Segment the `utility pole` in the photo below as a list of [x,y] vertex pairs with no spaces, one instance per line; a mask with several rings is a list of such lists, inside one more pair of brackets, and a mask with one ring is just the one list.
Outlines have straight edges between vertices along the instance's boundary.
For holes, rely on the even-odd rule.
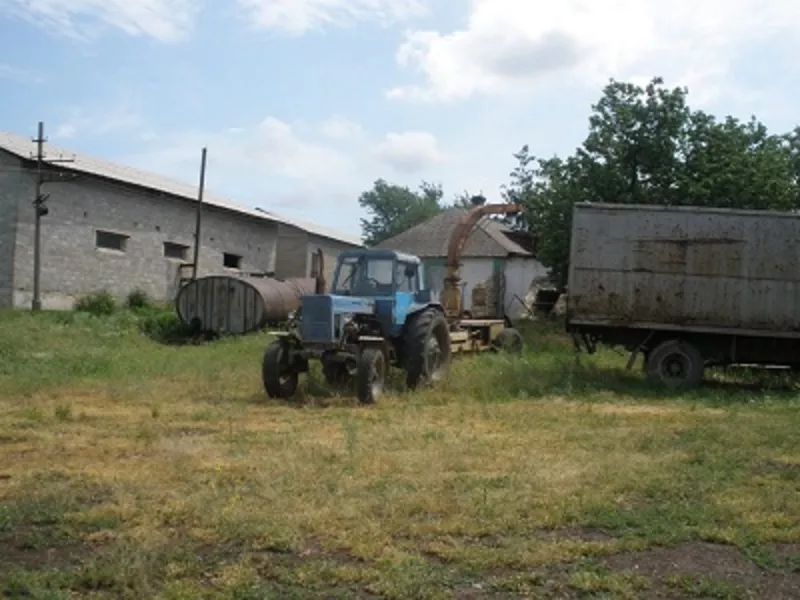
[[[33,141],[37,143],[37,150],[36,154],[37,170],[35,188],[34,206],[35,212],[34,254],[33,292],[32,311],[41,311],[40,285],[41,271],[41,217],[47,215],[49,210],[45,204],[50,194],[41,194],[41,187],[44,182],[43,171],[44,158],[43,145],[46,140],[44,136],[44,126],[41,120],[38,124],[38,137]],[[73,162],[74,159],[52,159],[48,162]]]
[[201,239],[201,226],[202,204],[204,192],[207,154],[207,148],[203,146],[201,156],[200,179],[199,183],[197,209],[196,212],[196,218],[195,239],[193,265],[192,280],[197,279],[199,256],[199,251]]

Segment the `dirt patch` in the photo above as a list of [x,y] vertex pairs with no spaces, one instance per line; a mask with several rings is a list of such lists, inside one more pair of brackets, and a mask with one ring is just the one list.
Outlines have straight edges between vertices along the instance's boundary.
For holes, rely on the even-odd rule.
[[685,577],[689,580],[715,582],[764,598],[775,600],[800,598],[800,572],[793,572],[787,569],[764,570],[746,558],[740,550],[734,547],[718,544],[692,542],[670,547],[660,547],[638,552],[623,553],[606,557],[600,562],[611,570],[645,576],[653,582],[654,587],[652,597],[683,597],[675,583],[675,577]]
[[587,527],[563,527],[565,528],[547,529],[541,529],[534,532],[534,536],[550,540],[573,540],[589,542],[608,542],[614,540],[614,537],[600,530]]
[[2,559],[0,563],[0,573],[19,569],[28,570],[51,569],[61,569],[77,565],[94,553],[95,549],[92,545],[80,542],[68,543],[53,545],[39,546],[31,541],[36,534],[33,530],[25,532],[18,532],[14,535],[0,538],[0,555]]
[[507,546],[511,540],[517,537],[523,537],[527,539],[537,539],[551,541],[607,542],[617,539],[600,530],[586,527],[563,527],[550,529],[542,528],[534,529],[522,534],[484,533],[471,535],[467,534],[449,533],[417,535],[409,535],[395,536],[394,540],[406,544],[410,543],[416,546],[420,543],[446,539],[463,544],[476,545],[493,548],[499,548]]
[[776,471],[800,474],[800,463],[793,463],[775,460],[765,460],[758,465],[762,471]]
[[781,567],[800,574],[800,543],[776,543],[768,546],[769,551],[773,554],[780,564]]
[[21,435],[14,435],[2,434],[0,437],[0,445],[5,445],[21,443],[28,441],[27,436]]

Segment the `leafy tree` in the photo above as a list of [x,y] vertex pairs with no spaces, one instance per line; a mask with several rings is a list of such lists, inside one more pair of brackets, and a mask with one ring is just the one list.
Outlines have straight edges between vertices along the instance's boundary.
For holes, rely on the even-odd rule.
[[551,279],[562,284],[566,281],[568,266],[572,211],[574,203],[584,198],[582,163],[577,157],[571,157],[565,160],[555,157],[548,159],[538,159],[530,154],[529,148],[526,144],[515,156],[519,165],[512,171],[510,184],[504,187],[503,196],[507,202],[521,205],[524,209],[516,217],[515,224],[528,230],[536,240],[536,253],[539,260],[550,269]]
[[417,192],[406,187],[391,184],[382,179],[377,179],[372,189],[361,194],[359,198],[359,205],[368,211],[370,219],[360,219],[366,246],[373,246],[399,234],[435,216],[444,210],[452,208],[471,208],[473,195],[465,191],[456,195],[451,203],[445,202],[442,185],[423,182]]
[[366,246],[373,246],[433,217],[441,211],[440,203],[443,197],[442,186],[423,182],[417,192],[406,187],[390,184],[382,179],[377,179],[372,189],[361,194],[358,203],[372,215],[370,219],[360,219]]
[[753,118],[745,123],[730,116],[720,121],[705,112],[691,110],[687,102],[688,92],[683,88],[666,89],[661,78],[654,78],[645,88],[612,80],[605,88],[598,104],[593,104],[588,137],[572,157],[564,159],[556,157],[544,160],[531,156],[527,145],[515,155],[517,164],[504,191],[505,201],[522,203],[526,208],[519,221],[536,236],[538,258],[550,269],[554,283],[566,286],[572,209],[576,202],[694,205],[736,208],[788,210],[800,206],[800,127],[785,136],[769,134],[765,126]]
[[477,196],[482,197],[482,194],[476,195],[465,191],[456,195],[451,205],[444,208],[454,207],[466,209],[470,209],[474,206],[473,202],[473,198]]

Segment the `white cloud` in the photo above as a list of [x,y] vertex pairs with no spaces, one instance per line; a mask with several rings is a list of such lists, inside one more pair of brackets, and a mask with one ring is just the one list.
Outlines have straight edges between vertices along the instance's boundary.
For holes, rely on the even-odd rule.
[[333,179],[339,174],[352,168],[352,163],[350,159],[332,147],[315,141],[302,139],[294,130],[291,125],[273,117],[269,117],[260,123],[254,135],[246,146],[245,162],[291,179],[301,180],[306,179]]
[[334,145],[327,144],[317,139],[305,137],[291,124],[274,117],[267,117],[257,124],[223,128],[218,131],[189,131],[164,133],[153,139],[144,150],[129,158],[138,166],[166,174],[196,170],[202,146],[208,147],[209,172],[223,173],[224,177],[277,176],[297,181],[339,181],[343,173],[351,173],[353,168],[352,157],[342,152]]
[[8,64],[0,63],[0,79],[11,79],[24,82],[43,83],[46,79],[36,71],[34,70],[20,68]]
[[[149,142],[139,141],[136,152],[116,157],[118,162],[192,183],[197,180],[202,146],[208,149],[208,191],[227,195],[241,202],[260,206],[302,219],[357,233],[361,210],[357,202],[358,195],[371,186],[376,178],[385,177],[403,185],[417,186],[421,172],[427,167],[438,166],[449,157],[431,134],[423,132],[391,133],[382,138],[371,135],[357,124],[337,117],[320,123],[288,122],[271,116],[255,124],[238,123],[212,131],[198,131],[163,133]],[[329,134],[358,133],[347,136]]]
[[78,137],[82,138],[124,134],[134,134],[143,139],[152,138],[155,134],[148,130],[147,120],[141,115],[137,94],[129,91],[119,90],[116,95],[92,106],[73,106],[66,109],[66,116],[57,124],[54,137],[66,140]]
[[373,154],[383,163],[398,171],[406,173],[415,173],[448,160],[449,155],[442,151],[435,136],[427,132],[419,131],[409,131],[411,132],[397,133],[391,132],[386,134],[385,139],[373,148]]
[[311,30],[319,29],[327,25],[344,26],[357,22],[369,21],[385,24],[409,19],[425,14],[426,10],[421,0],[238,0],[239,5],[245,12],[247,19],[259,28],[283,30],[291,34],[301,34]]
[[361,138],[364,132],[359,124],[343,117],[335,116],[325,121],[320,128],[320,132],[325,136],[333,139],[342,140],[353,140]]
[[115,28],[133,36],[147,36],[162,42],[182,41],[191,28],[200,6],[197,0],[8,0],[3,3],[7,11],[55,33],[84,41],[97,37],[104,29]]
[[453,101],[477,94],[498,95],[554,83],[574,82],[595,87],[604,83],[611,77],[646,81],[655,75],[663,75],[670,84],[681,83],[709,98],[717,94],[729,75],[730,66],[743,44],[795,38],[800,22],[800,3],[794,0],[678,0],[668,3],[651,0],[566,0],[545,4],[523,0],[474,0],[465,29],[445,33],[430,31],[411,31],[395,56],[399,66],[420,72],[424,84],[398,86],[388,91],[389,98],[431,101]]

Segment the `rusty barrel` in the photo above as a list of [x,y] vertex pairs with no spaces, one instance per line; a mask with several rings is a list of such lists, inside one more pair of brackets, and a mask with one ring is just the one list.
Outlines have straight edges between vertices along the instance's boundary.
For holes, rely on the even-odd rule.
[[191,281],[181,288],[176,297],[176,309],[179,317],[184,324],[197,327],[203,331],[219,334],[243,334],[258,330],[269,324],[285,322],[291,312],[299,307],[301,296],[315,293],[316,280],[312,278],[297,278],[282,280],[271,278],[211,275]]

